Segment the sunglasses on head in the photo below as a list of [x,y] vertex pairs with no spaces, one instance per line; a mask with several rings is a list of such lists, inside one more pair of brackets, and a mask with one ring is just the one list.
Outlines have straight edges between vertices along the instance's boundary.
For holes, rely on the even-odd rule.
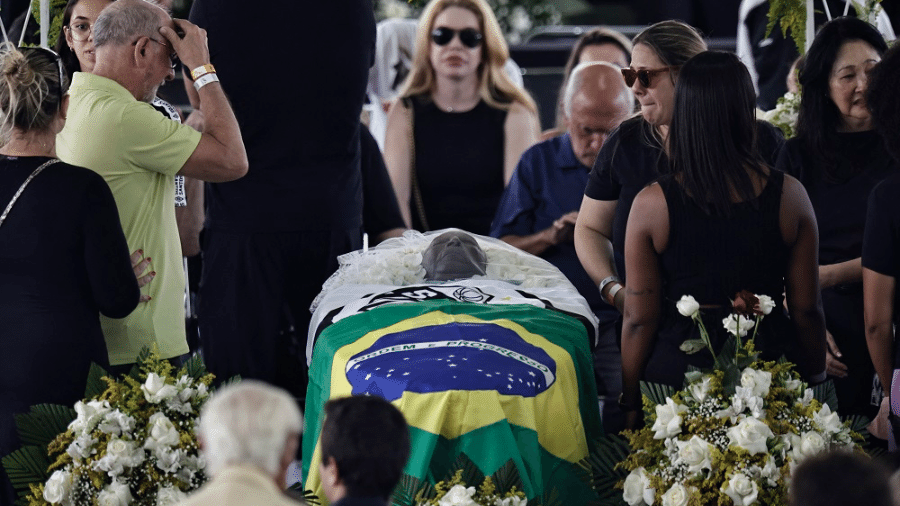
[[444,27],[438,27],[432,31],[431,36],[434,43],[442,47],[450,42],[458,32],[461,43],[468,48],[476,48],[482,43],[483,35],[477,30],[473,28],[467,28],[460,30],[456,30]]
[[647,88],[651,87],[652,79],[658,74],[672,70],[677,70],[680,66],[666,66],[655,69],[646,69],[636,70],[631,67],[621,69],[623,77],[627,86],[631,87],[637,79],[643,87]]
[[57,67],[58,75],[58,94],[59,102],[61,105],[64,95],[63,87],[65,71],[60,56],[54,51],[50,49],[38,46],[33,47],[18,47],[19,51],[26,52],[35,52],[42,53],[53,61]]

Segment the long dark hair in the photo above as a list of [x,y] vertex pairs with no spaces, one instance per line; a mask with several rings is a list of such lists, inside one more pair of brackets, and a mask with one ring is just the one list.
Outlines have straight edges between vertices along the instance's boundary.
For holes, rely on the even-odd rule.
[[682,66],[676,85],[673,116],[669,134],[671,171],[680,181],[686,193],[707,214],[729,215],[735,194],[740,201],[752,201],[756,194],[750,172],[765,176],[762,159],[757,150],[757,124],[755,118],[756,97],[749,72],[735,54],[708,50],[695,56]]
[[888,152],[900,163],[900,100],[897,96],[897,91],[900,87],[900,44],[895,44],[884,54],[881,62],[875,67],[869,80],[866,96],[866,102],[872,116],[873,125],[883,138]]
[[70,81],[74,72],[82,70],[80,64],[74,51],[68,45],[66,39],[66,28],[70,25],[73,8],[82,0],[69,0],[66,5],[63,16],[59,34],[55,48],[55,50],[63,63]]
[[818,171],[821,176],[829,180],[840,179],[834,172],[843,157],[836,141],[838,127],[840,123],[840,112],[830,97],[829,81],[838,52],[845,42],[857,40],[862,41],[872,46],[881,56],[887,49],[887,45],[881,34],[871,25],[855,17],[839,17],[825,24],[816,36],[806,56],[805,62],[799,75],[799,83],[802,88],[797,135],[805,150],[812,158],[814,162],[810,169]]

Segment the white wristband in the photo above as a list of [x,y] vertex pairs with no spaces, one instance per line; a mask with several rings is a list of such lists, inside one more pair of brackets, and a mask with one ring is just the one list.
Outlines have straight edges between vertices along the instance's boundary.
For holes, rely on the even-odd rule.
[[215,82],[219,82],[219,79],[214,71],[203,75],[198,78],[194,81],[194,88],[198,91],[204,86],[210,83]]

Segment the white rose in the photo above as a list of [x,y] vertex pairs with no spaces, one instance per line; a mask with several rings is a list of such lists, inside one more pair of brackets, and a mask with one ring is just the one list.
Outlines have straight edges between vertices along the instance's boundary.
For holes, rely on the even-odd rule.
[[186,498],[188,496],[176,487],[160,487],[157,492],[156,506],[169,506],[177,504]]
[[78,401],[75,405],[76,415],[76,419],[69,424],[68,428],[72,430],[76,434],[91,432],[106,413],[110,411],[110,406],[107,401],[90,401],[86,403],[82,401]]
[[101,491],[98,496],[98,506],[126,506],[131,503],[133,498],[130,491],[129,487],[126,483],[122,483],[114,479],[113,482]]
[[689,295],[683,295],[680,300],[676,302],[676,306],[679,313],[684,316],[692,318],[695,318],[699,316],[700,305],[695,299],[695,298]]
[[732,499],[735,506],[749,506],[757,501],[758,491],[758,485],[743,473],[735,473],[727,483],[723,486],[722,490],[726,495]]
[[741,448],[745,449],[752,454],[767,453],[767,438],[774,436],[770,428],[764,423],[754,418],[746,417],[738,425],[728,429],[727,433],[731,443]]
[[813,420],[819,427],[823,431],[833,434],[839,433],[845,428],[837,413],[833,413],[827,404],[823,404],[822,408],[818,412],[813,415]]
[[662,506],[687,506],[690,498],[690,493],[682,484],[676,483],[662,496]]
[[184,456],[184,451],[180,449],[174,449],[164,446],[159,446],[154,451],[154,455],[157,460],[156,466],[165,472],[170,473],[176,473],[182,465],[182,461]]
[[759,371],[748,367],[743,370],[740,380],[742,387],[749,389],[753,396],[765,397],[768,393],[771,385],[772,375],[770,372],[764,371]]
[[502,499],[496,499],[493,506],[527,506],[527,499],[513,496]]
[[94,445],[98,442],[96,438],[91,437],[90,433],[82,433],[74,439],[67,448],[66,452],[75,462],[79,462],[95,453]]
[[799,436],[795,434],[791,434],[792,456],[797,463],[808,457],[816,455],[826,450],[826,443],[823,437],[815,431],[808,431]]
[[623,499],[631,506],[652,505],[655,497],[655,489],[651,488],[649,479],[643,467],[639,467],[631,472],[626,479],[624,485]]
[[72,488],[72,476],[69,472],[62,470],[56,470],[46,482],[43,493],[43,497],[48,503],[55,504],[70,503],[69,499]]
[[149,373],[145,382],[141,387],[146,400],[151,403],[157,404],[176,395],[178,390],[172,385],[165,384],[165,379],[154,373]]
[[733,314],[723,319],[723,325],[726,330],[732,334],[736,335],[739,337],[745,337],[750,329],[754,328],[755,321],[742,315]]
[[800,387],[802,386],[802,382],[798,379],[791,378],[785,381],[784,388],[791,392],[795,392],[799,391]]
[[103,420],[98,427],[102,432],[118,436],[131,433],[134,429],[136,423],[134,418],[116,409],[106,414]]
[[698,403],[702,403],[706,398],[709,392],[711,379],[709,376],[704,376],[702,380],[698,382],[692,383],[689,387],[689,391],[691,395]]
[[455,485],[438,501],[438,506],[478,506],[472,498],[475,493],[475,487],[469,487],[467,488],[461,485]]
[[658,439],[664,439],[681,433],[681,428],[682,418],[680,414],[685,412],[688,408],[682,405],[676,404],[671,398],[667,397],[665,405],[657,405],[655,409],[657,417],[652,429],[655,433],[653,438]]
[[169,419],[161,412],[157,412],[151,416],[148,422],[148,436],[144,444],[144,448],[155,449],[161,446],[174,446],[178,444],[180,437],[177,430]]
[[774,300],[770,297],[766,295],[756,295],[759,301],[759,305],[760,311],[765,315],[769,315],[773,308],[774,310],[775,304]]
[[678,449],[678,458],[688,466],[688,473],[698,473],[705,469],[710,469],[711,465],[710,444],[698,436],[694,435],[689,441],[676,441]]

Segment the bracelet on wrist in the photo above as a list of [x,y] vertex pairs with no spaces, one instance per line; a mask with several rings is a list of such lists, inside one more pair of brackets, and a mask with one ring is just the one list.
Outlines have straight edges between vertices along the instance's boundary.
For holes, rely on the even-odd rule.
[[204,75],[211,73],[215,73],[216,71],[213,65],[209,63],[202,65],[197,67],[190,71],[191,80],[195,81]]
[[598,288],[599,292],[602,298],[605,289],[609,284],[615,282],[619,283],[622,281],[616,275],[612,275],[605,278],[599,283]]
[[213,82],[219,82],[219,78],[218,78],[216,73],[212,72],[203,75],[194,81],[194,88],[198,91],[204,86]]
[[609,291],[607,297],[607,301],[610,305],[615,307],[615,297],[618,292],[623,288],[623,285],[617,282]]

